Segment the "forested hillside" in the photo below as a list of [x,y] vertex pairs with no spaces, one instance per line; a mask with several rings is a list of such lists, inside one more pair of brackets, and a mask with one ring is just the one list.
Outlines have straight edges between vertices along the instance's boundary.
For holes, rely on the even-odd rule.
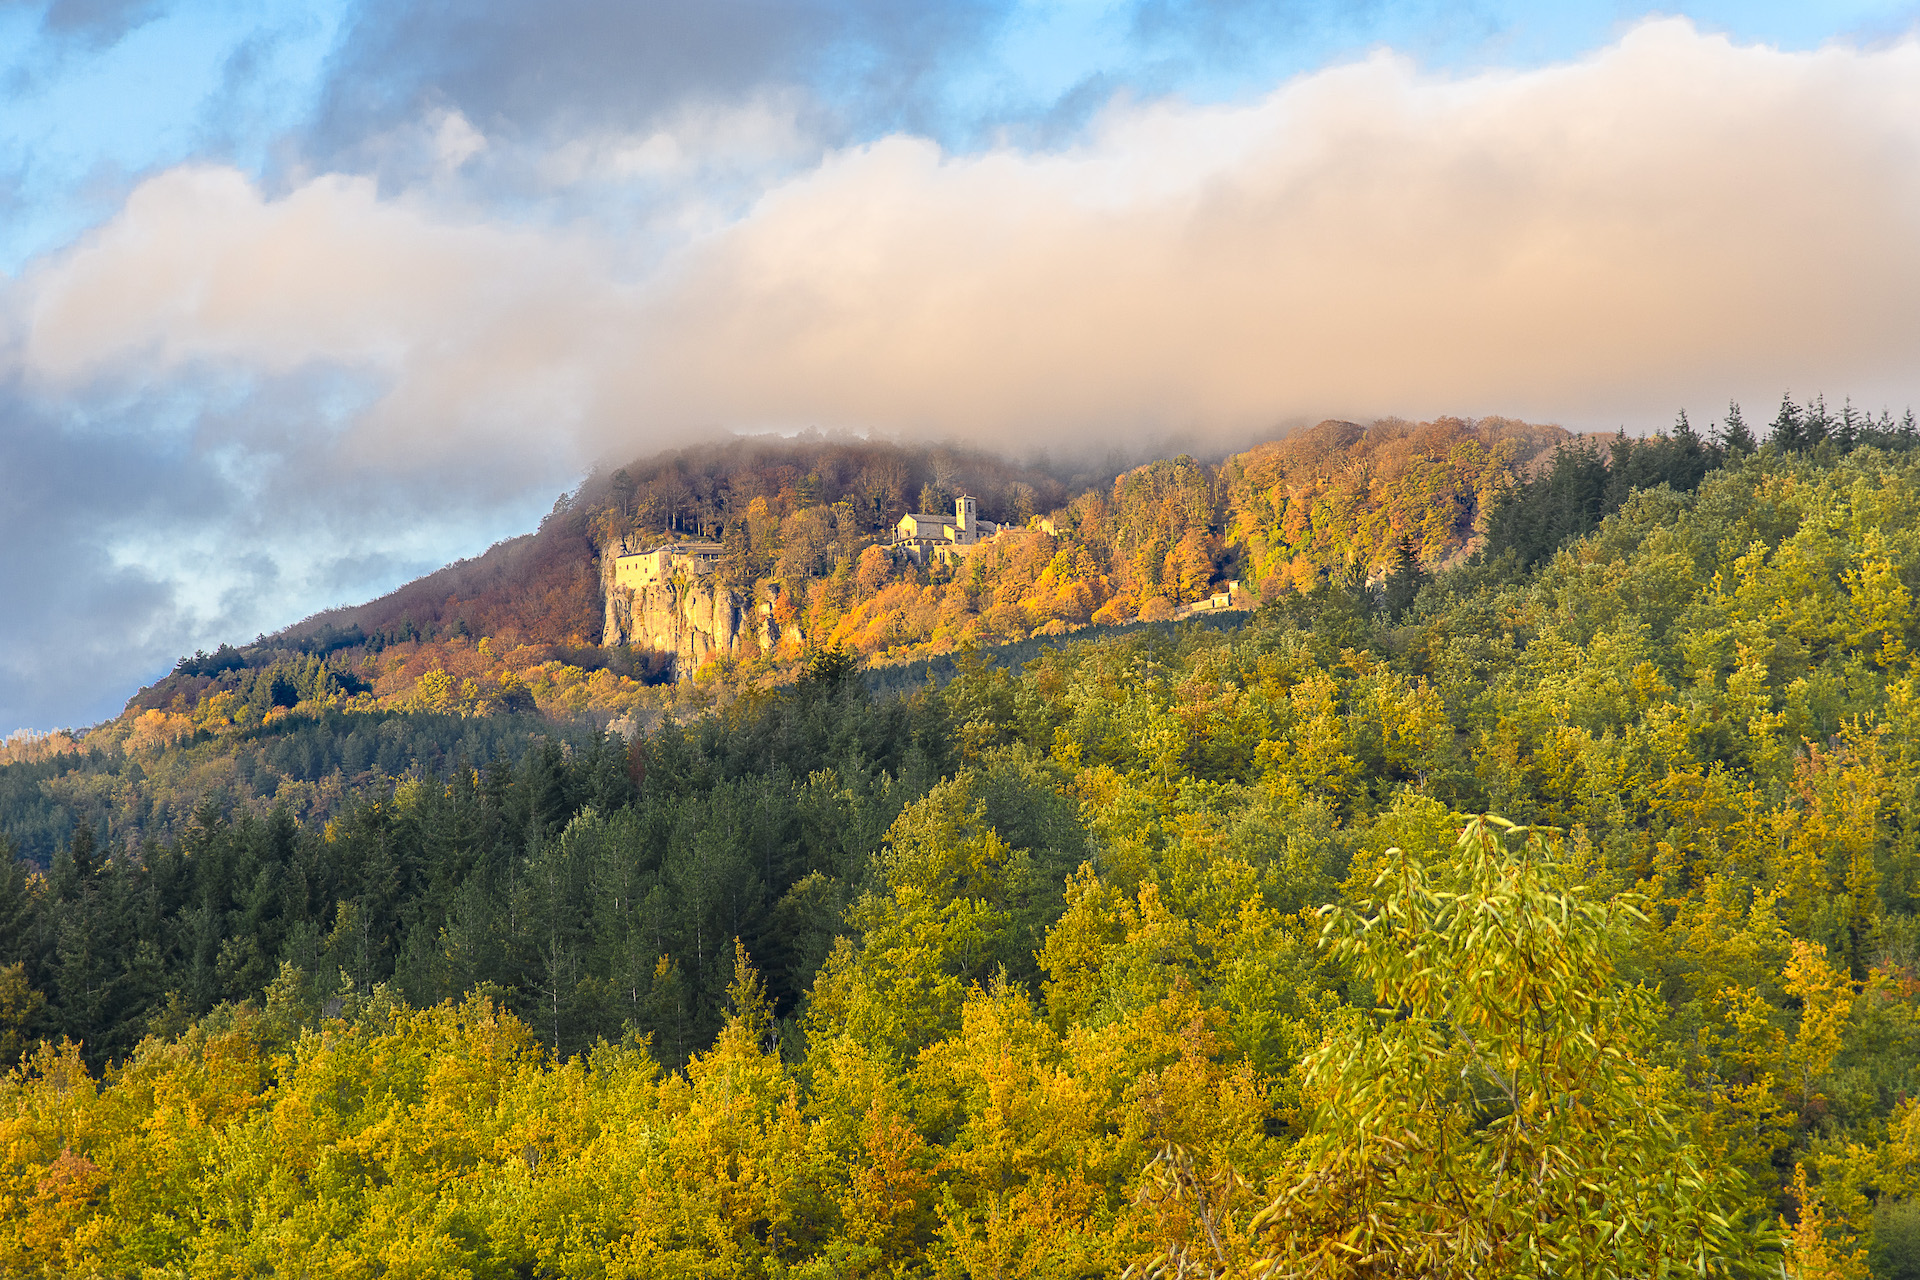
[[[1212,467],[1186,456],[1127,468],[1073,472],[962,451],[812,437],[701,446],[598,475],[560,503],[537,531],[361,607],[331,611],[255,644],[184,657],[172,674],[133,697],[122,717],[89,733],[0,749],[0,761],[32,757],[36,767],[0,777],[21,799],[0,805],[0,826],[41,866],[83,814],[103,839],[175,839],[205,797],[263,818],[279,806],[301,821],[326,821],[350,799],[377,794],[416,765],[445,767],[441,748],[384,749],[376,763],[358,743],[412,731],[383,721],[396,713],[487,720],[537,715],[578,735],[618,719],[625,730],[700,713],[745,691],[791,681],[816,652],[836,649],[893,665],[1139,621],[1164,622],[1236,579],[1242,604],[1353,576],[1393,579],[1402,595],[1425,572],[1474,546],[1492,508],[1566,433],[1502,420],[1327,425]],[[783,639],[771,652],[749,643],[696,672],[675,669],[672,655],[600,642],[603,549],[685,535],[718,538],[725,549],[717,577],[742,600],[763,600]],[[907,509],[945,509],[964,491],[1010,530],[957,566],[904,564],[883,554],[893,523]],[[463,750],[477,768],[526,737],[526,728],[488,725]]]
[[[370,639],[375,644],[488,636],[505,645],[582,647],[600,644],[602,611],[596,558],[611,540],[632,534],[742,540],[756,534],[762,550],[777,554],[780,549],[761,526],[771,511],[821,511],[846,525],[838,557],[850,559],[908,509],[948,510],[959,491],[981,496],[986,512],[1022,523],[1083,489],[1104,484],[1116,469],[1082,471],[1018,465],[978,451],[919,448],[811,433],[792,440],[729,440],[656,455],[592,476],[577,492],[563,496],[535,534],[503,542],[482,556],[452,565],[368,604],[323,612],[275,637],[292,650],[320,653]],[[775,567],[769,560],[731,567],[735,573],[763,576]]]
[[[119,743],[0,767],[8,820],[39,802],[53,851],[44,875],[15,860],[0,884],[0,1050],[21,1063],[0,1087],[0,1269],[26,1275],[285,1272],[502,1276],[1259,1274],[1920,1275],[1920,828],[1919,462],[1910,427],[1788,406],[1760,441],[1733,415],[1717,430],[1519,456],[1518,426],[1344,429],[1206,469],[1188,459],[1128,472],[1066,512],[1102,531],[1064,542],[1137,593],[1152,559],[1204,526],[1215,562],[1282,579],[1243,624],[1055,637],[1014,667],[962,648],[948,681],[875,695],[847,649],[818,645],[790,683],[708,681],[709,704],[628,703],[655,716],[633,742],[504,701],[490,713],[384,709],[363,665],[286,646],[260,712],[129,748],[146,715],[193,717],[222,695],[251,707],[272,664],[183,673],[215,691],[131,716]],[[166,768],[216,770],[224,759],[263,804],[198,804],[137,845],[111,823],[56,830],[83,782],[138,796]],[[360,726],[364,781],[319,810],[265,800],[272,752],[310,732],[314,771]],[[373,650],[410,655],[493,637],[420,637]],[[1473,491],[1473,519],[1433,496]]]

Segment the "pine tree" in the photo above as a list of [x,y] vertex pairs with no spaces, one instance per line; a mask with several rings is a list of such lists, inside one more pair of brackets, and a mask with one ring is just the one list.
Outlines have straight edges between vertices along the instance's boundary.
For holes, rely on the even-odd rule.
[[1756,452],[1755,438],[1745,422],[1740,406],[1737,402],[1730,401],[1726,417],[1718,433],[1718,441],[1728,457]]
[[1850,396],[1844,400],[1842,410],[1832,432],[1832,437],[1838,447],[1844,451],[1849,451],[1854,448],[1860,437],[1861,417],[1853,407]]
[[1430,579],[1420,566],[1417,556],[1417,547],[1409,537],[1394,546],[1391,568],[1384,581],[1381,599],[1381,609],[1391,621],[1399,622],[1411,609],[1420,590]]
[[1673,431],[1665,443],[1664,469],[1666,482],[1677,490],[1687,493],[1697,489],[1709,471],[1718,466],[1721,461],[1718,451],[1704,444],[1691,425],[1683,408],[1679,413]]
[[0,966],[28,959],[32,946],[32,933],[37,913],[27,866],[20,860],[14,841],[0,832]]
[[1783,396],[1780,409],[1771,427],[1768,443],[1781,451],[1794,452],[1804,448],[1807,442],[1802,412],[1788,394]]
[[1835,423],[1833,418],[1826,408],[1823,393],[1817,395],[1804,414],[1802,424],[1805,446],[1810,449],[1816,447],[1833,436]]

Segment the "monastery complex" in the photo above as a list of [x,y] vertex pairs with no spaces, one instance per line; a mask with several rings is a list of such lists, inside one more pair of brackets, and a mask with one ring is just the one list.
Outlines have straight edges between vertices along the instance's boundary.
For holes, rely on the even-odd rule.
[[895,536],[889,550],[893,554],[922,565],[930,558],[950,559],[965,555],[974,548],[998,536],[1006,526],[979,518],[975,498],[963,495],[955,500],[955,511],[950,515],[910,513],[901,517],[895,528]]
[[650,551],[618,556],[615,561],[614,582],[616,586],[637,590],[669,581],[679,572],[698,577],[711,573],[717,568],[722,550],[721,544],[709,542],[668,543]]
[[[978,517],[976,498],[964,495],[956,499],[953,514],[908,513],[896,523],[892,542],[881,544],[891,555],[924,565],[931,559],[956,559],[999,536],[1008,526]],[[671,581],[680,574],[698,578],[715,572],[723,547],[715,542],[679,542],[665,544],[649,551],[617,556],[614,568],[614,585],[636,591]]]

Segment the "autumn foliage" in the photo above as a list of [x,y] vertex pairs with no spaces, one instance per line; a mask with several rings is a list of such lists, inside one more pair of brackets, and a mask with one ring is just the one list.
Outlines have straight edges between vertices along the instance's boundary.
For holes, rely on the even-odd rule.
[[[786,684],[652,683],[562,645],[451,635],[190,660],[194,692],[0,769],[0,817],[79,813],[45,864],[0,870],[0,1217],[0,1270],[19,1275],[312,1273],[501,1276],[1905,1276],[1920,1268],[1920,671],[1920,455],[1890,447],[1724,448],[1707,467],[1671,441],[1651,447],[1695,470],[1610,496],[1572,452],[1521,461],[1497,510],[1540,504],[1492,554],[1452,565],[1406,543],[1440,491],[1367,482],[1378,530],[1323,544],[1314,520],[1288,534],[1297,489],[1311,516],[1333,485],[1297,457],[1213,470],[1181,458],[1119,474],[939,575],[855,551],[791,605],[818,639]],[[1268,563],[1327,562],[1236,624],[1067,635],[1016,669],[963,646],[951,679],[877,698],[853,654],[1094,625],[1113,602],[1172,610],[1202,560],[1219,576],[1256,553],[1233,529],[1246,492],[1264,494]],[[1482,437],[1382,429],[1369,456],[1407,484]],[[287,779],[280,804],[208,802],[159,824],[152,798],[187,775],[252,788]],[[574,688],[587,708],[655,713],[633,738],[540,713]],[[1575,495],[1592,527],[1535,557],[1556,493]],[[365,785],[301,809],[300,755]],[[704,706],[645,701],[687,686],[713,695]]]

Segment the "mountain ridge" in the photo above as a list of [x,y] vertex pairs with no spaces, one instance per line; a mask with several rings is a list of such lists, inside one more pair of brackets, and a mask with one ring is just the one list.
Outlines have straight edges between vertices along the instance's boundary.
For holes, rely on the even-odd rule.
[[[257,644],[186,657],[171,675],[134,695],[119,718],[88,730],[0,748],[0,765],[14,759],[52,769],[20,838],[43,861],[81,815],[129,838],[174,833],[207,794],[263,816],[282,805],[299,821],[320,821],[393,776],[388,769],[357,775],[363,750],[325,746],[370,715],[446,717],[433,742],[461,741],[460,722],[488,718],[567,733],[651,731],[800,679],[824,652],[882,669],[942,669],[973,651],[1039,652],[1074,635],[1184,617],[1200,603],[1287,608],[1333,586],[1404,612],[1429,580],[1482,551],[1528,565],[1616,508],[1635,487],[1667,481],[1688,489],[1721,454],[1689,433],[1612,441],[1606,454],[1552,426],[1445,418],[1430,422],[1327,423],[1208,465],[1185,456],[1068,478],[986,455],[819,438],[699,446],[595,475],[557,504],[536,530],[359,606],[323,612]],[[691,657],[631,645],[588,643],[612,602],[609,550],[716,533],[723,551],[701,587],[756,623],[737,630],[734,648]],[[983,515],[1007,518],[1008,530],[950,563],[909,564],[887,554],[888,525],[897,510],[928,505],[962,486],[985,494]],[[499,754],[499,736],[484,734],[474,764]],[[443,747],[422,746],[422,760],[444,761]]]

